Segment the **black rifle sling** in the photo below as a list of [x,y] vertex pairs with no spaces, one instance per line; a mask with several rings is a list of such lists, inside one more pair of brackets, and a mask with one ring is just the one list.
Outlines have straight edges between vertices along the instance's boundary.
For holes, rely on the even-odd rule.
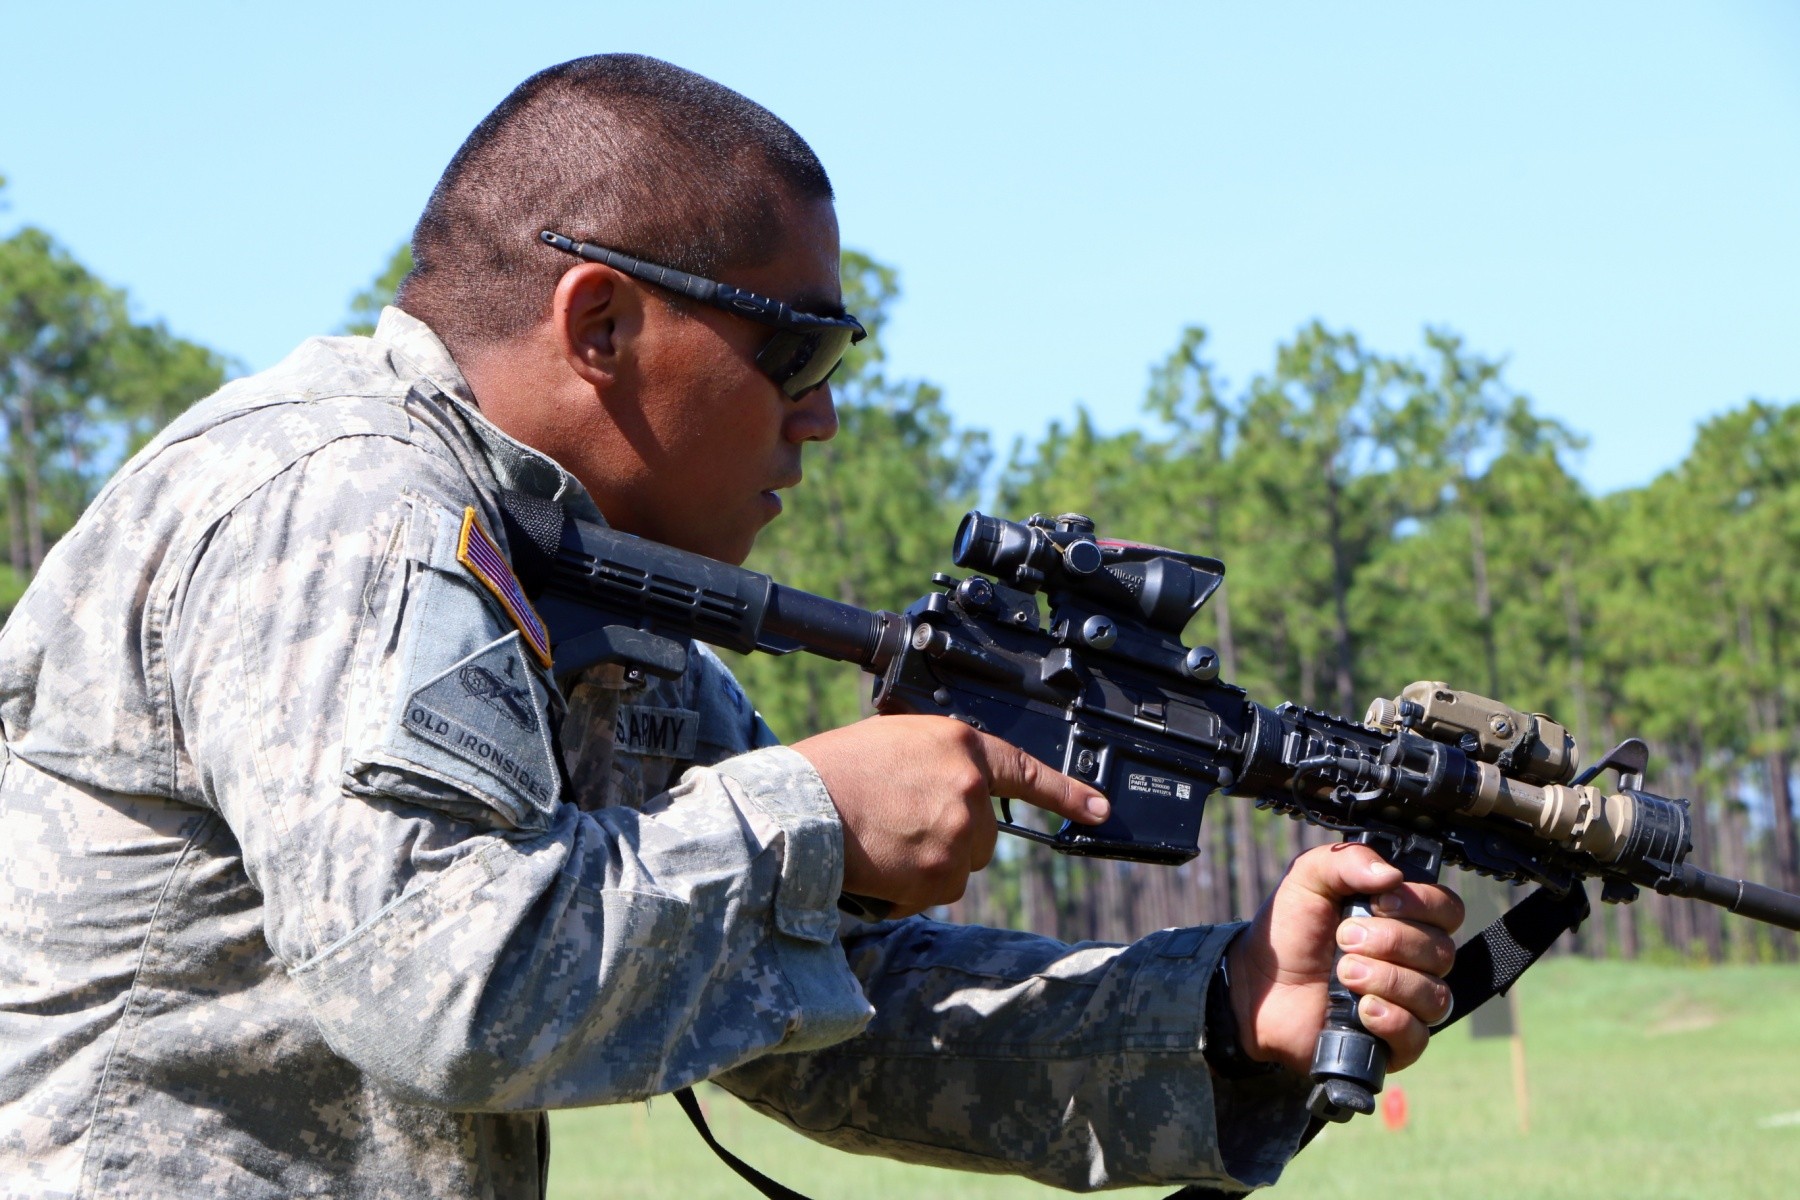
[[1547,887],[1540,887],[1459,949],[1451,971],[1444,977],[1452,996],[1452,1014],[1432,1030],[1433,1034],[1451,1026],[1493,997],[1505,994],[1521,975],[1564,933],[1577,928],[1590,912],[1586,891],[1578,881],[1561,897]]
[[692,1087],[682,1087],[674,1093],[678,1103],[705,1143],[723,1162],[769,1200],[809,1200],[804,1195],[768,1177],[736,1156],[717,1141],[706,1121]]
[[513,490],[503,490],[498,497],[513,570],[528,594],[534,596],[545,582],[549,565],[559,550],[566,517],[564,507],[556,501]]

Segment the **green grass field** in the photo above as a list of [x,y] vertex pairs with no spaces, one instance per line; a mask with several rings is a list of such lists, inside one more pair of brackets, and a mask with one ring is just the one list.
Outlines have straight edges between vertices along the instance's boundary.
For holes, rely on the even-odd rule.
[[[1507,1040],[1474,1040],[1461,1028],[1448,1032],[1422,1064],[1390,1081],[1406,1090],[1411,1117],[1405,1129],[1393,1132],[1371,1117],[1328,1131],[1292,1165],[1272,1194],[1294,1200],[1418,1197],[1567,1200],[1651,1200],[1800,1197],[1800,967],[1684,968],[1558,960],[1535,967],[1519,987],[1530,1096],[1530,1131],[1520,1131]],[[691,1200],[756,1196],[701,1144],[672,1099],[654,1103],[556,1114],[550,1193],[556,1199]],[[818,1200],[929,1195],[934,1200],[1045,1197],[1054,1192],[1019,1180],[928,1170],[820,1148],[709,1088],[706,1100],[721,1141],[760,1168]],[[1159,1189],[1128,1192],[1133,1198],[1163,1195]]]

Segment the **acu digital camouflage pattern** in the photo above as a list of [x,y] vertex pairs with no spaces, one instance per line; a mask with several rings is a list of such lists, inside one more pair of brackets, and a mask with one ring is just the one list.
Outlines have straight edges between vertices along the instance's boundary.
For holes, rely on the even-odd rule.
[[1163,933],[1124,950],[914,921],[840,928],[841,834],[829,799],[807,762],[774,742],[719,662],[698,648],[685,678],[642,688],[607,666],[558,682],[542,671],[502,606],[455,558],[465,508],[501,537],[495,494],[504,487],[557,498],[591,521],[600,515],[569,475],[484,422],[447,354],[424,326],[390,309],[373,339],[316,339],[269,373],[236,382],[190,411],[120,473],[51,556],[0,637],[0,721],[7,744],[0,807],[0,1193],[10,1196],[538,1196],[547,1166],[544,1108],[635,1100],[711,1076],[776,1118],[842,1148],[973,1169],[1014,1171],[1069,1188],[1181,1178],[1233,1185],[1271,1180],[1299,1137],[1301,1080],[1214,1087],[1199,1055],[1203,988],[1230,930]]

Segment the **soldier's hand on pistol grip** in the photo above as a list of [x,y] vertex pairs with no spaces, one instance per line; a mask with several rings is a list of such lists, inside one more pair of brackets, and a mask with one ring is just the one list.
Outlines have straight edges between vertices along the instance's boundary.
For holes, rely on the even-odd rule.
[[1014,746],[950,718],[921,715],[876,716],[799,742],[792,747],[815,766],[841,816],[845,836],[845,893],[892,903],[891,917],[906,916],[962,897],[970,872],[984,868],[992,857],[998,832],[990,796],[1020,799],[1063,817],[1091,825],[1106,818],[1107,800],[1090,786],[1058,772]]

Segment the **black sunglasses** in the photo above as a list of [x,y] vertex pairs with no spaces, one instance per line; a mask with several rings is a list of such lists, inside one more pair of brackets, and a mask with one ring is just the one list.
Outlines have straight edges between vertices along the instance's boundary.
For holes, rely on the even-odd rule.
[[673,290],[693,300],[709,304],[776,329],[757,355],[754,363],[791,399],[797,400],[826,383],[839,366],[849,347],[867,337],[864,327],[852,316],[829,317],[795,311],[789,305],[722,283],[649,262],[591,243],[579,242],[545,229],[538,238],[548,246],[591,262],[604,264],[629,276]]

